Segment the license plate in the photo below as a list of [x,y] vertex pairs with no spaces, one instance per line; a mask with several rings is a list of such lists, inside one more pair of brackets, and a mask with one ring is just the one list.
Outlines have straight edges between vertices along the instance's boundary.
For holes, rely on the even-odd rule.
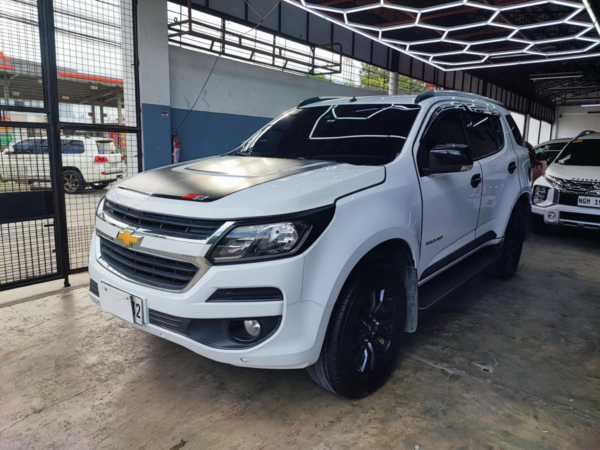
[[142,325],[144,324],[144,311],[142,299],[102,283],[99,288],[100,294],[100,301],[101,307],[105,310],[127,322]]
[[580,196],[579,195],[577,205],[587,207],[600,208],[600,197]]

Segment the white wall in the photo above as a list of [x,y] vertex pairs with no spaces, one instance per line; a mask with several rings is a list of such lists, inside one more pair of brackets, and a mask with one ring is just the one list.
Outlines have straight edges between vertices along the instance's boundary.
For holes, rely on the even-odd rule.
[[[201,111],[257,117],[273,118],[307,98],[318,96],[348,96],[373,95],[373,92],[314,79],[226,59],[220,58],[200,99],[194,108],[195,111]],[[172,108],[189,110],[193,104],[209,73],[215,62],[216,56],[206,54],[169,46],[170,92]]]
[[588,114],[589,111],[600,111],[600,107],[585,108],[578,105],[576,106],[562,106],[558,108],[557,115],[556,129],[557,129],[556,138],[565,138],[574,137],[583,130],[591,130],[600,131],[600,114]]

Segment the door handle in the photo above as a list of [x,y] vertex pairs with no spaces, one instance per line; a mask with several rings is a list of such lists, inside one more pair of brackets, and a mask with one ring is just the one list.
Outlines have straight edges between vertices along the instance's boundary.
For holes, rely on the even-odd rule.
[[480,174],[475,174],[471,179],[471,185],[473,188],[477,188],[480,183],[481,183],[482,179]]
[[517,166],[515,162],[513,161],[514,162],[510,162],[508,166],[508,172],[511,174],[516,170]]

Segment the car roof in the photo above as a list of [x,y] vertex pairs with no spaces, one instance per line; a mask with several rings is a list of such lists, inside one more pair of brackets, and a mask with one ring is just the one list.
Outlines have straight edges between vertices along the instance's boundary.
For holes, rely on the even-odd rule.
[[600,134],[599,132],[595,132],[577,138],[577,139],[586,140],[590,139],[591,140],[600,139]]
[[534,147],[536,148],[540,147],[544,145],[556,143],[566,143],[570,142],[573,138],[559,138],[561,139],[556,139],[550,140],[540,143]]
[[473,94],[458,91],[440,90],[438,91],[426,91],[419,95],[406,95],[408,94],[392,95],[362,96],[348,97],[316,97],[305,100],[298,105],[299,108],[337,105],[356,104],[390,104],[417,105],[428,102],[432,103],[438,100],[446,100],[450,101],[457,99],[466,101],[486,103],[494,109],[499,109],[506,110],[505,106],[495,100]]

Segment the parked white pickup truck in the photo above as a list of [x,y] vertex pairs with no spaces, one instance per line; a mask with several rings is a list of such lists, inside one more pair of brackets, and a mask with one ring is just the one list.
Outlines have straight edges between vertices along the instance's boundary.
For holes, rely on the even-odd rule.
[[[87,186],[97,189],[102,189],[112,182],[122,177],[126,171],[124,157],[118,150],[111,139],[76,136],[61,136],[61,148],[63,171],[63,182],[65,192],[69,194],[80,193]],[[6,181],[47,182],[51,180],[51,173],[48,149],[48,142],[46,138],[31,138],[10,145],[5,152],[0,153],[0,176]]]
[[90,298],[105,310],[136,327],[189,348],[199,354],[218,361],[245,367],[289,369],[306,367],[317,384],[346,397],[362,398],[383,384],[393,368],[404,333],[417,330],[418,315],[482,269],[506,279],[515,275],[527,229],[531,200],[529,156],[512,117],[500,103],[486,98],[453,91],[434,91],[415,96],[309,99],[272,121],[227,155],[191,161],[143,173],[116,184],[99,204],[89,260]]

